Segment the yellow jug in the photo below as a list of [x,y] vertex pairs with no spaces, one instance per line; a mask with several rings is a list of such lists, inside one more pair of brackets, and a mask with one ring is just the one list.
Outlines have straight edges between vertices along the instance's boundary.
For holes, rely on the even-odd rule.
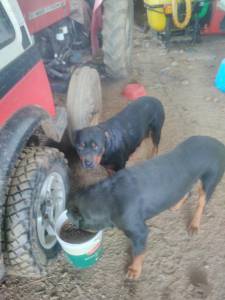
[[145,6],[147,9],[147,13],[148,23],[150,27],[154,30],[158,32],[161,32],[165,30],[166,26],[166,16],[164,10],[164,6],[167,4],[171,4],[171,1],[169,0],[168,1],[162,0],[144,0]]

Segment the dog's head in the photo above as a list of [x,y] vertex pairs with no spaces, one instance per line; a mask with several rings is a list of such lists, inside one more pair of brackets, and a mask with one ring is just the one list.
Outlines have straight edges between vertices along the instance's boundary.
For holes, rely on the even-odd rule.
[[82,162],[84,168],[94,168],[100,164],[103,155],[105,151],[105,134],[103,130],[101,128],[97,127],[92,127],[88,128],[85,128],[76,132],[75,135],[73,143],[80,158]]
[[[98,222],[96,222],[95,204],[94,207],[94,212],[93,210],[88,203],[88,189],[82,189],[80,190],[75,192],[71,190],[68,198],[66,203],[67,217],[70,223],[74,225],[77,229],[84,230],[92,232],[96,232],[98,229]],[[99,230],[103,228],[101,226]]]

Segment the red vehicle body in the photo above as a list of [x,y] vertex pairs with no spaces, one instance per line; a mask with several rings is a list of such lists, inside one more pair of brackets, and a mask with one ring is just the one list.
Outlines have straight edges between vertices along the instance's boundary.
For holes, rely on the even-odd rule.
[[202,33],[206,35],[212,35],[221,34],[225,34],[224,29],[221,28],[221,25],[225,18],[225,11],[218,7],[218,5],[219,1],[217,0],[215,1],[213,1],[212,14],[209,24],[203,29]]
[[[55,117],[55,108],[53,96],[50,88],[49,83],[45,69],[42,61],[40,60],[16,83],[14,87],[9,90],[1,99],[0,104],[0,112],[1,110],[0,119],[0,125],[3,126],[7,120],[11,118],[15,113],[24,108],[30,106],[38,106],[48,113],[50,116]],[[32,89],[28,88],[28,87],[32,86]]]
[[[33,1],[25,0],[17,0],[20,6],[27,24],[29,30],[31,34],[36,33],[43,29],[48,27],[66,17],[71,15],[71,13],[79,14],[79,9],[82,9],[78,6],[83,3],[79,1],[61,0],[50,0],[46,1],[42,0]],[[100,30],[102,23],[102,16],[101,7],[103,0],[95,0],[92,16],[90,32],[91,32],[92,51],[95,53],[99,47],[97,36],[97,32]]]
[[[49,81],[42,61],[40,56],[37,52],[28,50],[28,53],[23,53],[24,59],[20,58],[20,62],[14,62],[15,66],[8,66],[8,72],[10,77],[10,72],[15,73],[18,67],[22,70],[14,81],[14,85],[9,85],[8,90],[0,94],[1,99],[0,104],[0,125],[3,125],[14,113],[27,106],[32,105],[39,106],[51,116],[55,116],[55,110],[53,96],[49,85]],[[18,1],[30,33],[30,34],[34,34],[52,25],[68,16],[72,13],[79,14],[76,10],[80,7],[75,6],[76,1],[65,0],[60,1],[56,0],[50,0],[46,1],[40,0],[36,1],[22,0]],[[97,32],[101,29],[101,5],[104,0],[96,0],[93,11],[91,25],[91,38],[92,52],[95,54],[99,47],[97,36]],[[4,73],[2,76],[2,80],[6,81]],[[27,72],[21,69],[27,69]],[[3,81],[1,85],[5,85]],[[32,85],[32,89],[28,88]],[[3,72],[6,73],[7,69]],[[25,66],[29,63],[29,66]],[[9,78],[8,81],[12,81]]]
[[[8,182],[18,158],[26,147],[36,130],[44,130],[47,138],[51,138],[59,143],[66,128],[67,120],[63,120],[59,138],[57,134],[55,119],[66,115],[66,109],[62,107],[60,116],[56,115],[56,108],[52,91],[44,62],[37,48],[36,43],[32,41],[39,33],[73,14],[78,17],[86,8],[78,6],[85,1],[54,0],[39,1],[19,0],[18,7],[10,7],[10,1],[0,1],[1,25],[3,29],[3,44],[0,43],[0,52],[2,61],[0,65],[0,159],[1,168],[0,173],[0,225],[4,224],[2,216],[9,215],[11,208],[6,206],[15,196],[5,195]],[[66,163],[61,154],[52,148],[34,148],[26,149],[32,156],[33,164],[37,168],[33,173],[43,172],[40,162],[37,158],[38,153],[43,153],[43,158],[51,161],[55,154],[57,158],[50,163],[45,171],[46,180],[42,182],[42,186],[55,181],[57,186],[57,179],[61,184],[61,190],[65,190],[60,204],[62,209],[64,205],[68,183]],[[19,257],[14,257],[14,262],[10,263],[9,252],[14,251],[9,244],[5,244],[9,263],[7,269],[11,268],[15,271],[14,265],[19,263],[18,274],[28,275],[29,271],[25,270],[30,264],[34,266],[33,269],[41,273],[46,263],[35,256],[36,250],[27,252],[27,250],[31,245],[30,235],[24,225],[19,225],[24,227],[24,233],[28,247],[21,244]],[[91,21],[91,38],[92,52],[95,53],[99,47],[97,35],[101,25],[101,7],[102,1],[96,0],[94,6]],[[37,222],[35,229],[30,229],[36,237],[39,244],[39,250],[46,261],[53,255],[58,247],[56,241],[49,246],[48,241],[43,241],[47,233],[42,234]],[[16,230],[17,226],[14,221],[6,217],[6,225],[8,229],[7,234],[15,234],[15,242],[19,241],[20,233]],[[28,253],[33,253],[27,261],[23,263],[27,266],[21,274],[21,261],[15,262],[24,252],[25,258]],[[27,209],[25,202],[21,223],[26,216],[31,228],[33,222],[28,215],[24,215],[25,211],[32,208],[32,201]],[[0,258],[0,279],[4,277],[5,272],[2,252]],[[54,170],[55,166],[62,171],[56,175]],[[26,192],[21,190],[21,202]],[[27,177],[26,184],[31,184],[31,179]],[[52,214],[56,207],[50,208]],[[4,63],[4,56],[8,62]],[[35,200],[30,198],[33,201],[43,205]],[[10,183],[14,185],[13,178]],[[49,231],[46,226],[45,231]],[[52,233],[48,232],[50,237]],[[26,22],[23,21],[23,16]]]

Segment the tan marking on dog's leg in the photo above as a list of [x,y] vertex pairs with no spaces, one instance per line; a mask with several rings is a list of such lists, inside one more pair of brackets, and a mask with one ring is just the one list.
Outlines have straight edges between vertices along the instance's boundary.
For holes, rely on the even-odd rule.
[[188,199],[189,195],[189,193],[187,193],[178,203],[170,208],[170,210],[174,212],[175,211],[179,210],[182,206]]
[[193,218],[189,226],[188,230],[190,234],[193,234],[198,232],[200,225],[201,219],[204,209],[204,208],[206,204],[206,196],[205,192],[202,187],[202,184],[199,188],[199,194],[198,205]]
[[133,280],[135,280],[139,278],[141,274],[145,255],[144,253],[141,254],[137,256],[134,256],[133,259],[132,264],[128,267],[127,278]]
[[157,155],[158,153],[158,147],[157,146],[153,146],[151,154],[151,158]]

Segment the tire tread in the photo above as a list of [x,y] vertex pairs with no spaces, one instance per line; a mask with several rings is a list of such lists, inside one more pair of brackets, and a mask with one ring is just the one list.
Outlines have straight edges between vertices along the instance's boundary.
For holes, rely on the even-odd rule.
[[16,274],[20,276],[24,276],[41,275],[43,272],[42,268],[36,264],[32,251],[31,241],[29,235],[29,223],[30,211],[32,200],[32,192],[35,188],[35,173],[42,165],[42,161],[46,162],[46,157],[51,157],[51,160],[59,160],[63,159],[63,163],[68,164],[63,154],[58,149],[46,147],[28,147],[30,148],[25,148],[17,162],[15,167],[12,173],[10,187],[9,185],[7,196],[7,201],[5,209],[5,234],[4,245],[6,250],[5,254],[5,258],[7,266],[7,270],[9,274]]

